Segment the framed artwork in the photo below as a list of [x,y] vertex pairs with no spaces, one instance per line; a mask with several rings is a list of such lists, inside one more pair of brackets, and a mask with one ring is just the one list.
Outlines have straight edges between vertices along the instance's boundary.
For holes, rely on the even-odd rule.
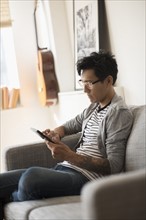
[[75,90],[77,90],[81,89],[80,84],[79,86],[78,81],[80,78],[76,70],[76,61],[85,56],[88,56],[91,52],[99,50],[99,42],[98,23],[98,0],[75,0],[73,1],[74,7],[74,31],[75,35],[74,39],[75,39],[74,45],[75,55]]

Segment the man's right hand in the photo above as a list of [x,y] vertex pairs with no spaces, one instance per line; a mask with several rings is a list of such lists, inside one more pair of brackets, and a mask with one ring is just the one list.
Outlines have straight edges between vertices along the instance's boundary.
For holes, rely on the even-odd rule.
[[55,132],[54,130],[46,129],[47,130],[43,131],[43,135],[44,134],[49,137],[49,138],[54,139],[57,141],[61,140],[60,139],[60,137],[59,133]]

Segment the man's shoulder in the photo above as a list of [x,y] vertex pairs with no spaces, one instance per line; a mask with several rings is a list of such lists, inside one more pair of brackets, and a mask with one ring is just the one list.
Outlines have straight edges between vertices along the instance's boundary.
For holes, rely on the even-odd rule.
[[125,102],[123,98],[120,96],[119,96],[116,94],[113,99],[111,103],[110,109],[109,112],[115,114],[121,114],[121,116],[124,115],[126,115],[132,118],[133,116],[132,112],[129,107]]
[[116,93],[111,102],[111,108],[120,109],[127,109],[128,111],[129,108],[126,103],[122,97],[117,95]]

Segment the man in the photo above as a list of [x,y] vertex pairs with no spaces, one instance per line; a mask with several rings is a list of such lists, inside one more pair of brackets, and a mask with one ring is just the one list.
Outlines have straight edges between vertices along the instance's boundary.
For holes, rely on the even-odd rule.
[[[62,160],[63,162],[58,164],[55,168],[50,169],[38,167],[32,167],[28,169],[8,172],[0,175],[0,196],[1,200],[11,196],[14,201],[21,201],[52,197],[56,196],[75,195],[79,194],[84,184],[89,181],[94,179],[101,178],[102,176],[121,172],[123,169],[126,143],[131,129],[133,118],[131,113],[122,99],[116,94],[113,86],[116,82],[118,69],[116,61],[112,53],[100,51],[99,53],[91,53],[90,56],[83,58],[77,62],[77,69],[81,78],[79,82],[83,87],[85,92],[91,101],[91,105],[80,114],[75,117],[64,124],[54,129],[54,131],[48,129],[44,131],[44,134],[50,137],[54,143],[46,141],[47,146],[51,152],[53,158]],[[78,131],[82,133],[76,152],[72,151],[68,146],[61,142],[61,138],[67,135],[78,133]]]

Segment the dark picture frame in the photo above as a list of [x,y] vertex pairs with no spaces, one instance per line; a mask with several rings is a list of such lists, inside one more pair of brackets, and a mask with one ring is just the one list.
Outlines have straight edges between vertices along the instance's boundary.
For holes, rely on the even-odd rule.
[[79,59],[85,56],[88,56],[91,52],[99,50],[99,40],[98,21],[98,0],[75,0],[73,1],[74,15],[74,42],[75,62],[75,90],[79,90],[82,89],[78,83],[78,81],[80,78],[76,70],[76,64]]

